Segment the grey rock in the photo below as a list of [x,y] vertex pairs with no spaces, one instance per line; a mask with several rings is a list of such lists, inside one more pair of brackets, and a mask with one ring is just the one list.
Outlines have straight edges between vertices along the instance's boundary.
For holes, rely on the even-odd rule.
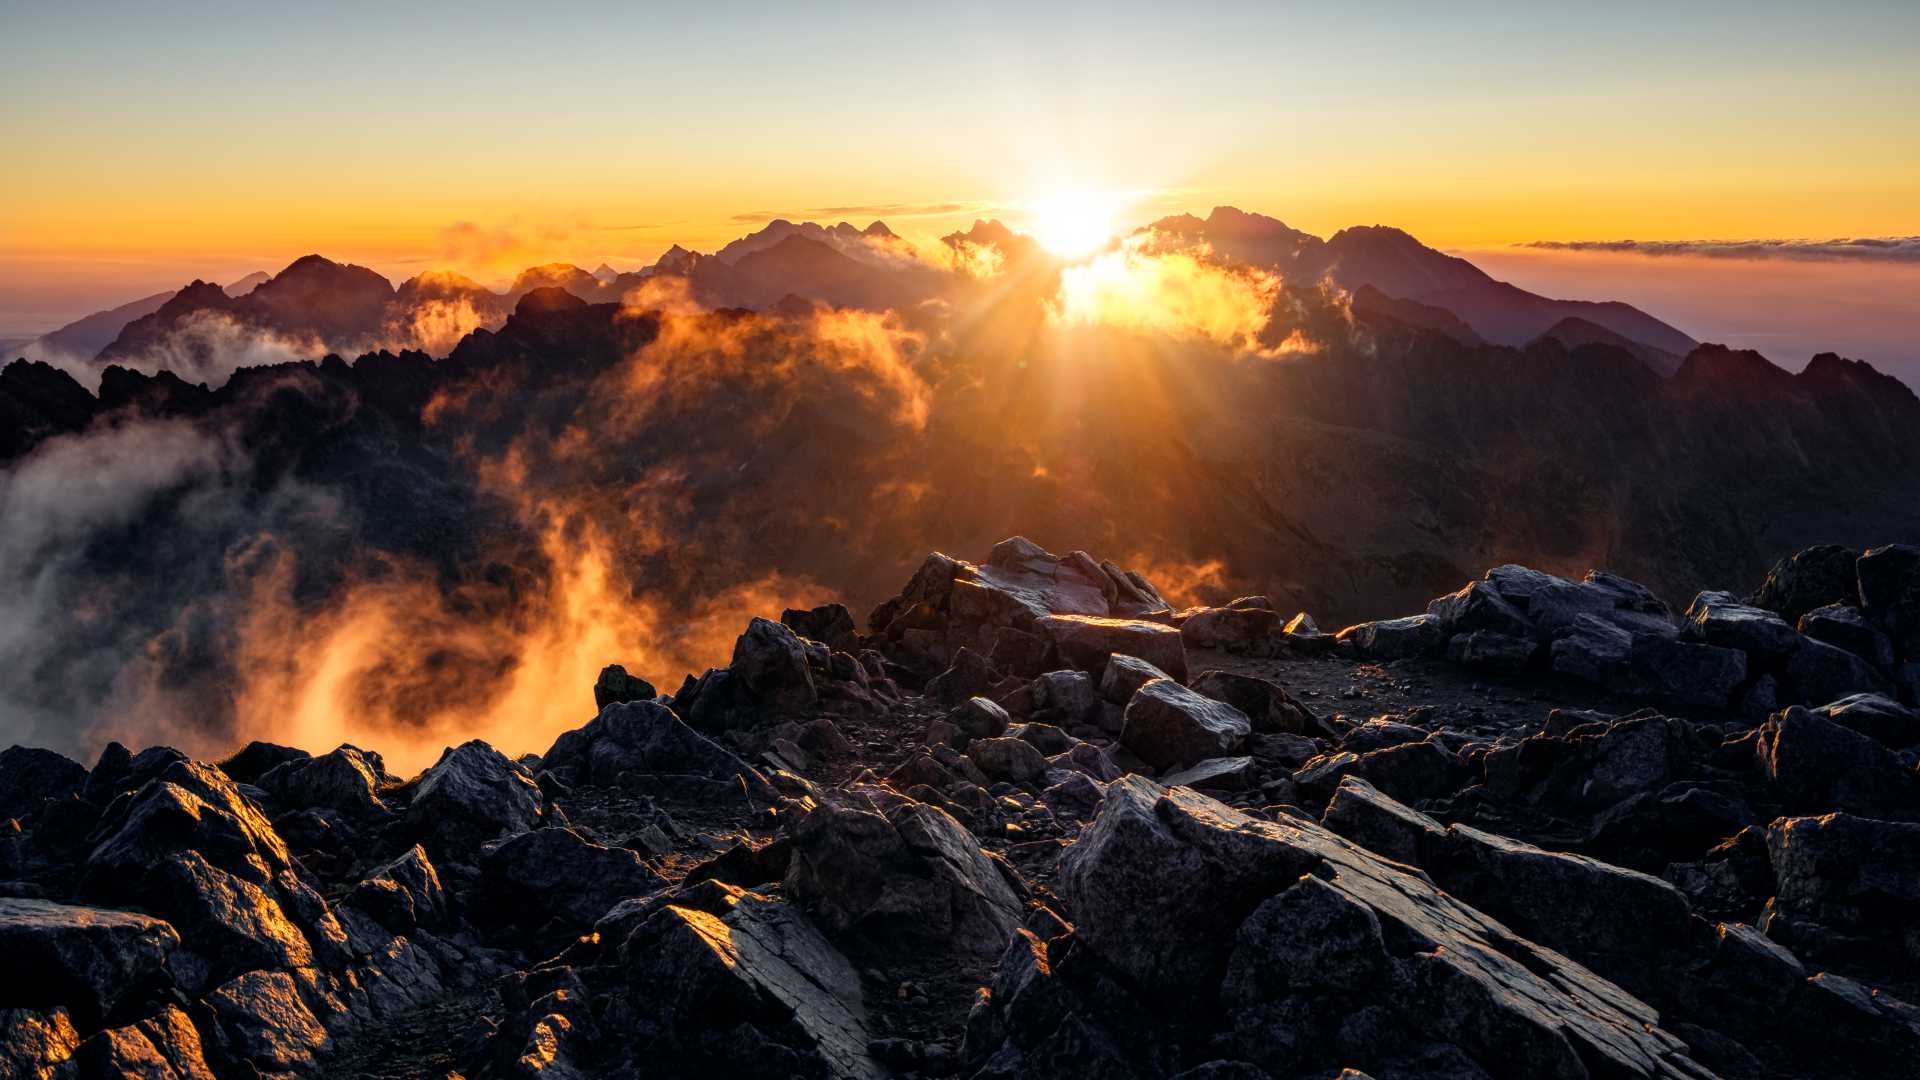
[[1204,696],[1168,678],[1143,684],[1127,705],[1120,743],[1147,764],[1163,769],[1183,767],[1208,758],[1231,755],[1240,749],[1253,729],[1248,718],[1236,708]]
[[808,813],[793,829],[793,854],[784,883],[790,897],[832,933],[856,933],[921,943],[934,942],[970,955],[997,955],[1020,922],[1022,905],[973,836],[948,813],[932,806],[904,799],[884,812],[825,803]]
[[1786,676],[1799,700],[1811,705],[1825,704],[1856,693],[1870,692],[1885,695],[1895,693],[1893,684],[1870,664],[1855,654],[1818,640],[1802,637],[1800,647],[1787,659]]
[[1080,615],[1051,615],[1035,620],[1036,632],[1050,643],[1063,662],[1103,680],[1106,665],[1111,655],[1120,654],[1139,658],[1166,672],[1171,678],[1184,680],[1188,672],[1184,645],[1179,631],[1163,624],[1133,619],[1119,619]]
[[1378,659],[1400,659],[1427,654],[1440,648],[1444,638],[1441,624],[1431,614],[1362,623],[1342,629],[1337,635],[1338,641],[1351,643],[1363,656]]
[[1162,777],[1160,782],[1167,787],[1183,786],[1205,791],[1244,791],[1251,787],[1256,776],[1253,757],[1248,756],[1207,759]]
[[527,771],[482,741],[475,740],[445,751],[439,760],[415,781],[411,801],[402,819],[407,830],[440,860],[468,861],[486,841],[539,827],[545,811],[545,799]]
[[967,748],[968,757],[990,778],[1018,784],[1030,783],[1046,775],[1047,763],[1041,751],[1024,739],[1007,737],[972,739]]
[[124,995],[165,987],[167,959],[181,939],[166,921],[135,913],[28,899],[0,898],[0,955],[5,956],[8,977],[0,982],[0,1009],[66,1007],[83,1026],[97,1025]]
[[1772,611],[1743,604],[1729,593],[1706,591],[1697,594],[1685,613],[1685,629],[1690,638],[1711,645],[1743,651],[1755,661],[1763,664],[1784,658],[1799,646],[1800,638],[1793,626]]
[[1169,678],[1168,674],[1147,661],[1126,654],[1116,653],[1111,655],[1099,683],[1102,698],[1109,703],[1124,706],[1141,686],[1157,678]]
[[1881,670],[1889,670],[1894,666],[1896,659],[1891,639],[1868,621],[1857,607],[1849,604],[1833,604],[1814,609],[1801,616],[1798,624],[1799,632],[1808,637],[1842,649],[1866,660]]

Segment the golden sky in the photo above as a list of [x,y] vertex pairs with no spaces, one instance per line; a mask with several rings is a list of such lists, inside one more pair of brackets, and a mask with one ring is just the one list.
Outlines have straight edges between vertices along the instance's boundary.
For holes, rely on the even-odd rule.
[[1030,203],[1060,192],[1100,191],[1127,202],[1123,224],[1224,203],[1261,211],[1323,235],[1349,224],[1397,224],[1437,247],[1486,247],[1536,239],[1823,237],[1920,234],[1920,4],[1608,6],[1343,5],[949,5],[933,16],[877,5],[704,5],[699,13],[621,6],[355,5],[42,5],[0,1],[0,334],[202,277],[231,278],[315,251],[401,276],[446,265],[492,280],[543,260],[642,266],[673,242],[708,251],[775,215],[866,223],[877,216],[921,239],[990,215],[1017,223]]

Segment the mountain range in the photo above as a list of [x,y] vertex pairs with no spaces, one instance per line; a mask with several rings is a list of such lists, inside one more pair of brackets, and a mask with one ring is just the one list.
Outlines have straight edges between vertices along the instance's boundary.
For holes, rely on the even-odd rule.
[[[603,264],[591,273],[566,263],[527,268],[502,293],[451,272],[433,270],[395,286],[372,270],[309,255],[271,276],[256,274],[222,290],[198,281],[173,294],[158,294],[89,316],[45,335],[20,352],[86,372],[137,359],[193,322],[215,315],[284,340],[296,354],[351,353],[384,347],[446,351],[459,337],[446,331],[449,316],[460,330],[497,327],[521,297],[536,288],[557,286],[591,303],[614,302],[650,279],[683,279],[693,299],[710,307],[768,308],[789,297],[869,310],[905,309],[942,293],[951,283],[880,220],[862,228],[778,219],[708,255],[674,246],[650,267],[622,274]],[[1671,375],[1696,342],[1683,332],[1625,303],[1551,299],[1493,279],[1466,260],[1427,247],[1400,230],[1379,226],[1348,228],[1324,240],[1270,217],[1219,206],[1205,219],[1186,214],[1157,221],[1148,229],[1206,245],[1219,256],[1279,273],[1288,282],[1332,281],[1353,294],[1355,304],[1371,314],[1439,332],[1463,344],[1524,345],[1548,337],[1568,346],[1606,343],[1625,348],[1661,375]],[[944,239],[989,248],[1017,263],[1044,256],[1030,239],[994,221]],[[430,341],[423,322],[440,333]]]

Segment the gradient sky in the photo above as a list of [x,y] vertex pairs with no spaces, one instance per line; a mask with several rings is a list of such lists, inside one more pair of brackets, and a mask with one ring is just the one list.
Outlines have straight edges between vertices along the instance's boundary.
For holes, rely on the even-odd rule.
[[197,276],[229,279],[315,250],[402,277],[429,265],[455,265],[487,278],[547,259],[640,266],[674,241],[707,250],[775,215],[865,221],[880,215],[906,233],[928,237],[985,213],[1017,219],[1021,203],[1054,190],[1131,192],[1133,220],[1229,202],[1323,234],[1354,223],[1393,223],[1440,247],[1492,246],[1533,239],[1857,236],[1920,233],[1920,3],[1505,5],[1452,4],[948,5],[920,14],[881,4],[514,5],[0,3],[0,334],[35,329]]

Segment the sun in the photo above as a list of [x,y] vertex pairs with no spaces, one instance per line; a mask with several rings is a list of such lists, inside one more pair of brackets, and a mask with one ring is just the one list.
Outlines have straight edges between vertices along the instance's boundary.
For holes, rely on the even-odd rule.
[[1047,251],[1062,257],[1075,258],[1091,254],[1106,244],[1115,233],[1118,205],[1113,198],[1098,192],[1077,191],[1057,193],[1028,203],[1030,226],[1036,239]]

